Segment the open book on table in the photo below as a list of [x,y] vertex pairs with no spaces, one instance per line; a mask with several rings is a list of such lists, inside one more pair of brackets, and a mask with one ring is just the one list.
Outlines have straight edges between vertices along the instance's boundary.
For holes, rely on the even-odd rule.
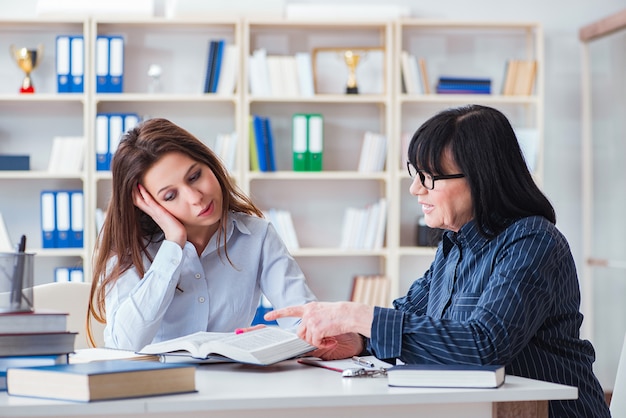
[[195,362],[199,360],[218,361],[230,360],[243,363],[266,365],[293,358],[316,349],[294,333],[275,327],[266,327],[240,334],[208,332],[199,332],[185,336],[147,345],[137,352],[143,354],[155,354],[160,355],[163,362],[180,361],[181,357],[187,357],[190,362]]

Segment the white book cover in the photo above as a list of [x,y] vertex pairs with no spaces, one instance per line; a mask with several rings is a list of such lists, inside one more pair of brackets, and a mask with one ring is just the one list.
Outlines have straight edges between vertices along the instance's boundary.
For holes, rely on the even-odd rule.
[[409,78],[411,79],[411,83],[413,87],[413,94],[423,94],[420,78],[419,69],[419,65],[416,56],[412,55],[408,55],[408,62]]
[[297,250],[300,248],[292,217],[290,211],[283,210],[279,212],[279,217],[284,227],[287,238],[288,250]]
[[310,53],[304,52],[295,53],[295,57],[297,68],[298,80],[300,93],[301,97],[312,97],[315,95],[311,56]]
[[385,135],[379,134],[375,134],[375,138],[376,146],[374,154],[375,157],[373,163],[373,168],[372,166],[374,172],[381,172],[384,170],[387,153],[387,139]]
[[290,56],[280,56],[281,67],[283,78],[284,91],[284,95],[290,97],[300,97],[300,90],[298,78],[298,69],[296,60],[294,56]]
[[409,60],[409,54],[405,51],[401,51],[401,72],[406,94],[415,94],[416,89],[412,78]]
[[267,56],[266,60],[267,64],[267,68],[269,77],[270,95],[274,97],[282,97],[287,95],[285,79],[285,75],[283,69],[282,57],[273,55],[275,56]]
[[53,173],[61,173],[78,174],[82,172],[84,163],[85,141],[83,137],[54,137],[48,165],[48,172]]
[[383,249],[385,235],[387,215],[387,201],[385,198],[381,198],[378,204],[379,206],[378,217],[376,226],[376,230],[374,242],[373,249]]
[[254,51],[253,54],[255,65],[255,70],[257,74],[255,76],[258,80],[258,94],[254,94],[256,95],[266,97],[271,96],[272,92],[271,83],[268,66],[267,55],[267,51],[262,48]]
[[225,46],[216,93],[221,96],[232,95],[235,90],[237,77],[239,70],[239,58],[238,49],[236,45],[229,44]]
[[352,248],[352,238],[355,234],[355,225],[357,214],[357,209],[348,206],[344,213],[344,218],[342,226],[342,230],[340,246],[341,249],[348,249]]
[[363,241],[361,244],[361,248],[366,249],[373,249],[374,247],[376,237],[380,208],[378,202],[370,205],[366,208],[366,222],[364,226],[364,230],[365,232]]
[[372,137],[372,133],[368,131],[369,132],[365,132],[363,139],[362,144],[359,162],[358,169],[359,172],[369,172],[371,168],[367,165],[370,159],[370,154],[372,150],[372,143],[373,139]]

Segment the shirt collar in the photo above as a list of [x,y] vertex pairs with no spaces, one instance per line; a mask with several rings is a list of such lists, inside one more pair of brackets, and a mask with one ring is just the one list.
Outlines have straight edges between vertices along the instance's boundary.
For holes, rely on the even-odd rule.
[[487,244],[490,240],[481,235],[479,231],[475,220],[471,220],[471,221],[462,226],[458,232],[450,231],[445,231],[442,240],[442,248],[446,257],[454,245],[459,245],[463,247],[478,249]]

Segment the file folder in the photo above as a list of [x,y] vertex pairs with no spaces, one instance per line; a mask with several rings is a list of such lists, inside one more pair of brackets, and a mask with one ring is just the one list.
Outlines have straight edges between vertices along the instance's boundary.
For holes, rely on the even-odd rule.
[[69,246],[73,248],[82,248],[84,244],[83,235],[84,237],[84,196],[82,190],[70,191],[70,214],[71,218],[70,227],[70,237]]
[[107,91],[110,93],[122,93],[123,91],[124,56],[124,39],[120,36],[111,36],[109,39],[109,73]]
[[108,159],[110,164],[117,149],[122,136],[124,133],[124,114],[110,114],[109,117],[109,154]]
[[96,155],[96,171],[106,171],[110,170],[109,140],[109,117],[105,114],[98,114],[96,117],[96,139],[95,143]]
[[75,36],[70,38],[70,70],[71,92],[76,93],[84,93],[84,40],[82,36]]
[[70,280],[70,268],[68,267],[56,267],[54,271],[54,281],[57,282],[69,282]]
[[72,282],[84,282],[84,275],[83,268],[81,267],[73,267],[69,269],[69,281]]
[[106,93],[107,89],[109,74],[109,39],[105,36],[98,36],[96,40],[95,57],[96,88],[96,93]]
[[71,92],[70,71],[70,37],[67,35],[59,35],[56,39],[56,62],[57,84],[57,93],[67,93]]
[[68,248],[70,244],[70,195],[68,191],[56,191],[56,217],[57,239],[57,248]]
[[309,162],[308,166],[310,171],[322,171],[323,141],[323,118],[321,114],[311,114],[308,118],[308,142]]
[[306,114],[294,114],[292,117],[292,140],[293,162],[293,171],[309,171],[308,164],[309,160],[308,151],[308,124],[307,120],[308,118]]
[[56,248],[56,218],[55,209],[56,205],[55,200],[56,200],[54,191],[42,191],[40,196],[41,204],[41,219],[42,241],[42,248]]

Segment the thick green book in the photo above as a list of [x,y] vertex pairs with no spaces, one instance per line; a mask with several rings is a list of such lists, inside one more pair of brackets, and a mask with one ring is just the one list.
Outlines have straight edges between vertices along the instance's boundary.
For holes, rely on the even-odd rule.
[[195,366],[181,363],[169,364],[157,362],[122,360],[111,360],[74,364],[62,364],[47,366],[12,368],[7,369],[7,391],[9,395],[87,402],[102,400],[129,398],[191,392],[195,392]]

